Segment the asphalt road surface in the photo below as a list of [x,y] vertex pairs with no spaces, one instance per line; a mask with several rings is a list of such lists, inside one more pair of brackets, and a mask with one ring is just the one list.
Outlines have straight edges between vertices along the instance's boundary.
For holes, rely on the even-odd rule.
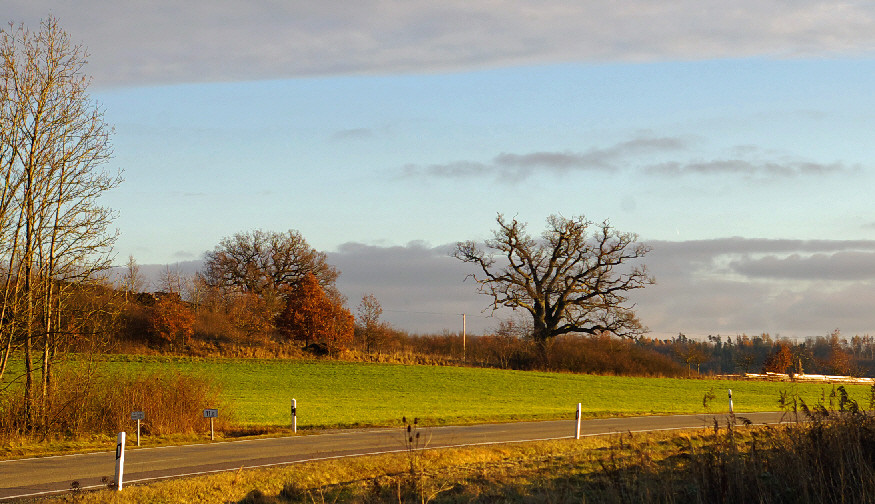
[[[266,467],[306,461],[360,455],[404,451],[404,437],[400,428],[360,430],[311,435],[153,448],[128,448],[125,453],[123,485],[160,479],[248,468]],[[0,461],[0,501],[42,496],[70,491],[72,482],[76,481],[83,489],[104,486],[103,480],[114,481],[116,454],[115,450],[96,453]],[[436,448],[570,438],[574,438],[576,425],[574,420],[528,422],[423,428],[429,448]],[[617,418],[585,420],[581,422],[581,437],[617,433],[710,427],[714,425],[715,415],[684,415]],[[738,414],[756,423],[778,423],[781,418],[781,413]],[[725,415],[717,415],[716,419],[724,426],[727,420]]]

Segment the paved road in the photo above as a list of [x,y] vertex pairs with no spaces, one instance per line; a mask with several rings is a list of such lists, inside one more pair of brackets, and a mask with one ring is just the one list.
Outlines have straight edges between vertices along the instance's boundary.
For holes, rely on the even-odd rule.
[[[271,466],[313,460],[404,450],[403,436],[398,428],[350,431],[346,432],[156,448],[127,448],[123,482],[127,484],[165,478],[231,470]],[[70,491],[72,481],[78,481],[82,488],[100,487],[102,478],[114,479],[115,451],[97,453],[16,460],[0,461],[0,501]],[[430,448],[569,438],[575,435],[575,421],[528,422],[442,427],[422,429]],[[581,424],[581,436],[617,433],[708,427],[714,424],[715,415],[683,415],[584,420]],[[777,423],[781,417],[780,413],[739,414],[756,423]],[[724,426],[727,418],[718,414],[717,419]]]

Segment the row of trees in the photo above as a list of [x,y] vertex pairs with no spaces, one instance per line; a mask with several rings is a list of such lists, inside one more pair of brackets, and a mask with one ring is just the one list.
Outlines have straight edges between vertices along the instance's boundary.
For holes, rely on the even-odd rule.
[[55,358],[72,339],[87,338],[99,313],[92,302],[102,294],[88,281],[109,266],[109,253],[116,236],[109,228],[114,214],[98,204],[98,197],[121,182],[120,175],[101,169],[111,155],[110,128],[104,121],[103,113],[87,94],[89,80],[83,70],[87,55],[50,16],[36,33],[12,24],[0,31],[0,171],[4,183],[0,198],[0,346],[0,379],[6,373],[10,356],[20,350],[24,360],[25,419],[29,427],[43,422]]
[[799,340],[771,337],[768,333],[752,336],[744,334],[731,337],[709,336],[704,340],[694,340],[682,334],[667,340],[640,338],[638,343],[685,364],[690,374],[714,374],[770,372],[779,373],[844,375],[861,376],[875,374],[875,338],[868,335],[856,335],[850,338],[843,338],[837,328],[826,336],[810,337]]

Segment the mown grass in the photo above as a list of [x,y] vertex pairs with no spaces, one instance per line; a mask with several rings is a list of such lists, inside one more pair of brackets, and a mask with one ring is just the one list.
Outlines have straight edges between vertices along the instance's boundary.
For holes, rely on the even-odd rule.
[[[108,356],[104,363],[106,367],[146,373],[169,367],[182,372],[211,377],[221,388],[223,397],[233,410],[234,421],[241,426],[287,426],[290,421],[290,400],[297,399],[299,429],[398,425],[401,416],[415,416],[432,425],[503,421],[571,418],[579,401],[585,417],[598,417],[715,412],[728,412],[727,390],[732,389],[736,412],[775,411],[780,391],[792,391],[809,404],[828,403],[831,385],[709,380],[599,376],[457,367],[323,361],[165,358],[132,356]],[[847,389],[852,399],[868,405],[870,387],[850,384]],[[715,397],[706,407],[703,397],[711,391]]]

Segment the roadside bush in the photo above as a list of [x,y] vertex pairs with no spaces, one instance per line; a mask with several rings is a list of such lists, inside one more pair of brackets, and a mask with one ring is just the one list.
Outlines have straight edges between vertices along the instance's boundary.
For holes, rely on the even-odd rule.
[[[202,409],[222,407],[223,411],[220,426],[226,423],[230,412],[221,404],[219,388],[206,379],[172,371],[133,375],[103,373],[87,363],[69,363],[65,366],[60,366],[54,384],[47,396],[44,417],[32,423],[38,427],[31,433],[46,436],[60,435],[70,437],[86,434],[108,434],[131,429],[132,422],[130,416],[132,411],[145,411],[144,431],[156,435],[188,433],[203,429]],[[24,402],[20,389],[10,388],[0,399],[0,436],[27,435]]]

